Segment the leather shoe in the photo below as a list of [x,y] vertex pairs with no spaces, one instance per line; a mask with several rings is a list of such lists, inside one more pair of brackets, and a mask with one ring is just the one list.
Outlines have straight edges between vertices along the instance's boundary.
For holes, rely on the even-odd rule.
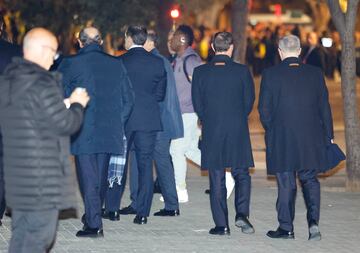
[[76,233],[76,237],[88,237],[92,238],[103,237],[104,235],[103,230],[101,229],[84,228],[84,229],[79,231]]
[[161,210],[155,213],[154,212],[154,216],[179,216],[180,214],[180,213],[179,209],[175,210],[171,210],[161,209]]
[[133,221],[133,223],[141,225],[146,224],[147,224],[147,217],[138,215],[136,215]]
[[269,231],[267,232],[267,236],[274,239],[295,239],[294,232],[290,231],[288,231],[284,230],[279,227],[276,231]]
[[321,235],[318,224],[314,222],[315,223],[311,223],[309,227],[309,236],[308,240],[311,241],[320,241],[321,239]]
[[250,222],[249,222],[248,218],[242,215],[236,215],[235,221],[235,225],[240,228],[241,228],[242,232],[246,234],[253,234],[255,232],[254,228]]
[[119,214],[123,215],[136,214],[136,210],[130,205],[127,207],[123,208],[119,210]]
[[104,211],[102,214],[102,218],[111,220],[112,221],[118,221],[120,220],[120,216],[119,211],[111,212],[113,211]]
[[230,235],[230,231],[229,227],[221,227],[217,226],[209,230],[209,234],[216,235]]

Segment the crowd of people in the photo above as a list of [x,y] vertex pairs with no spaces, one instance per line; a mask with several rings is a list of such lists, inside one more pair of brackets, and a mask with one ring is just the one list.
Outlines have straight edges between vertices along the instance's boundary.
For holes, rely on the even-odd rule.
[[[12,236],[9,248],[10,253],[31,252],[38,253],[51,250],[56,233],[59,211],[76,209],[74,177],[70,168],[70,152],[74,156],[78,183],[84,204],[84,213],[81,218],[83,228],[76,233],[77,237],[104,237],[103,219],[118,221],[122,215],[134,215],[133,223],[141,225],[147,224],[154,192],[153,162],[164,207],[153,216],[172,217],[180,215],[179,203],[189,202],[186,180],[187,158],[209,171],[211,211],[215,225],[208,233],[215,235],[230,235],[230,229],[226,199],[235,186],[235,224],[243,233],[251,234],[256,231],[249,220],[250,212],[251,178],[248,169],[254,166],[247,118],[253,108],[255,91],[250,67],[236,63],[231,59],[234,47],[232,33],[220,32],[212,36],[211,47],[215,54],[206,65],[192,46],[195,38],[192,27],[181,25],[169,35],[170,60],[157,51],[159,40],[156,32],[137,25],[129,25],[125,35],[125,54],[115,57],[104,52],[102,36],[99,30],[93,27],[84,28],[77,37],[80,49],[76,55],[64,57],[54,71],[48,71],[57,57],[58,43],[54,34],[43,28],[34,28],[25,35],[22,50],[1,40],[0,115],[4,165],[1,171],[1,219],[6,206],[10,208],[12,219]],[[301,49],[299,36],[280,34],[273,55],[279,54],[279,63],[271,62],[263,72],[258,108],[265,131],[268,173],[276,176],[279,188],[277,205],[279,228],[266,234],[272,238],[294,239],[293,222],[295,213],[296,175],[300,179],[308,212],[309,240],[319,240],[320,188],[317,173],[330,169],[327,151],[334,138],[330,105],[322,69],[310,65],[317,46],[311,46],[304,58],[300,59]],[[129,179],[131,204],[120,209],[128,173]],[[309,33],[308,40],[318,40]],[[261,38],[271,38],[266,32]]]

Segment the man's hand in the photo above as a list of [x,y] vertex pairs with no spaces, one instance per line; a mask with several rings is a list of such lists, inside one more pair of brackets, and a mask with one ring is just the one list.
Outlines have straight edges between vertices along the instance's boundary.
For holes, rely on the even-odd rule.
[[87,89],[75,89],[72,93],[70,97],[69,98],[70,104],[77,103],[81,104],[84,108],[85,108],[88,103],[90,99],[86,90]]

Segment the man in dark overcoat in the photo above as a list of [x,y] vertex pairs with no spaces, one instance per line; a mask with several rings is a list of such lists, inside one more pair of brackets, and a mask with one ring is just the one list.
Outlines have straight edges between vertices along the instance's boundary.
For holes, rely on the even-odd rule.
[[233,39],[231,34],[226,32],[215,34],[212,46],[216,54],[211,62],[196,68],[194,74],[192,91],[193,105],[202,125],[201,162],[201,167],[209,170],[210,188],[210,198],[211,208],[216,227],[210,230],[209,233],[222,235],[230,233],[228,221],[228,213],[226,200],[225,169],[230,167],[235,181],[235,204],[236,212],[235,225],[241,228],[243,233],[253,233],[254,229],[248,220],[250,200],[251,180],[249,173],[249,168],[254,166],[251,146],[248,125],[248,116],[252,109],[254,101],[254,83],[248,67],[233,62],[231,57],[233,50]]
[[303,64],[298,57],[301,51],[299,38],[290,34],[279,41],[279,52],[282,62],[278,65],[265,70],[262,78],[258,111],[259,110],[261,121],[266,131],[265,136],[268,174],[276,176],[278,187],[278,198],[276,206],[278,214],[279,228],[275,231],[270,231],[266,234],[272,238],[294,238],[293,223],[295,212],[296,182],[296,175],[298,175],[302,187],[307,209],[307,217],[309,228],[309,240],[320,240],[321,236],[318,227],[320,208],[320,186],[316,174],[327,169],[327,157],[326,148],[333,138],[333,125],[327,89],[321,69],[307,64]]
[[102,39],[99,31],[93,27],[89,27],[82,30],[79,35],[79,42],[81,49],[77,55],[64,58],[59,67],[59,71],[63,72],[63,83],[66,97],[77,88],[86,88],[92,99],[84,115],[84,124],[78,133],[72,137],[71,150],[75,160],[80,190],[84,201],[85,213],[82,220],[84,228],[77,233],[77,237],[94,237],[103,236],[101,211],[108,185],[107,179],[109,162],[111,155],[124,154],[123,133],[124,126],[131,112],[134,100],[131,84],[122,61],[105,53],[102,48]]

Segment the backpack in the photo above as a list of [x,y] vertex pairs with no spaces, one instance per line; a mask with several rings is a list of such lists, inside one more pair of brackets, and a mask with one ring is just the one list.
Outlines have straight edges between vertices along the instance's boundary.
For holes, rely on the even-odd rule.
[[195,54],[189,54],[191,55],[187,55],[184,60],[183,63],[183,67],[184,73],[188,82],[191,84],[191,80],[186,67],[187,60],[191,57],[197,57],[197,55]]

